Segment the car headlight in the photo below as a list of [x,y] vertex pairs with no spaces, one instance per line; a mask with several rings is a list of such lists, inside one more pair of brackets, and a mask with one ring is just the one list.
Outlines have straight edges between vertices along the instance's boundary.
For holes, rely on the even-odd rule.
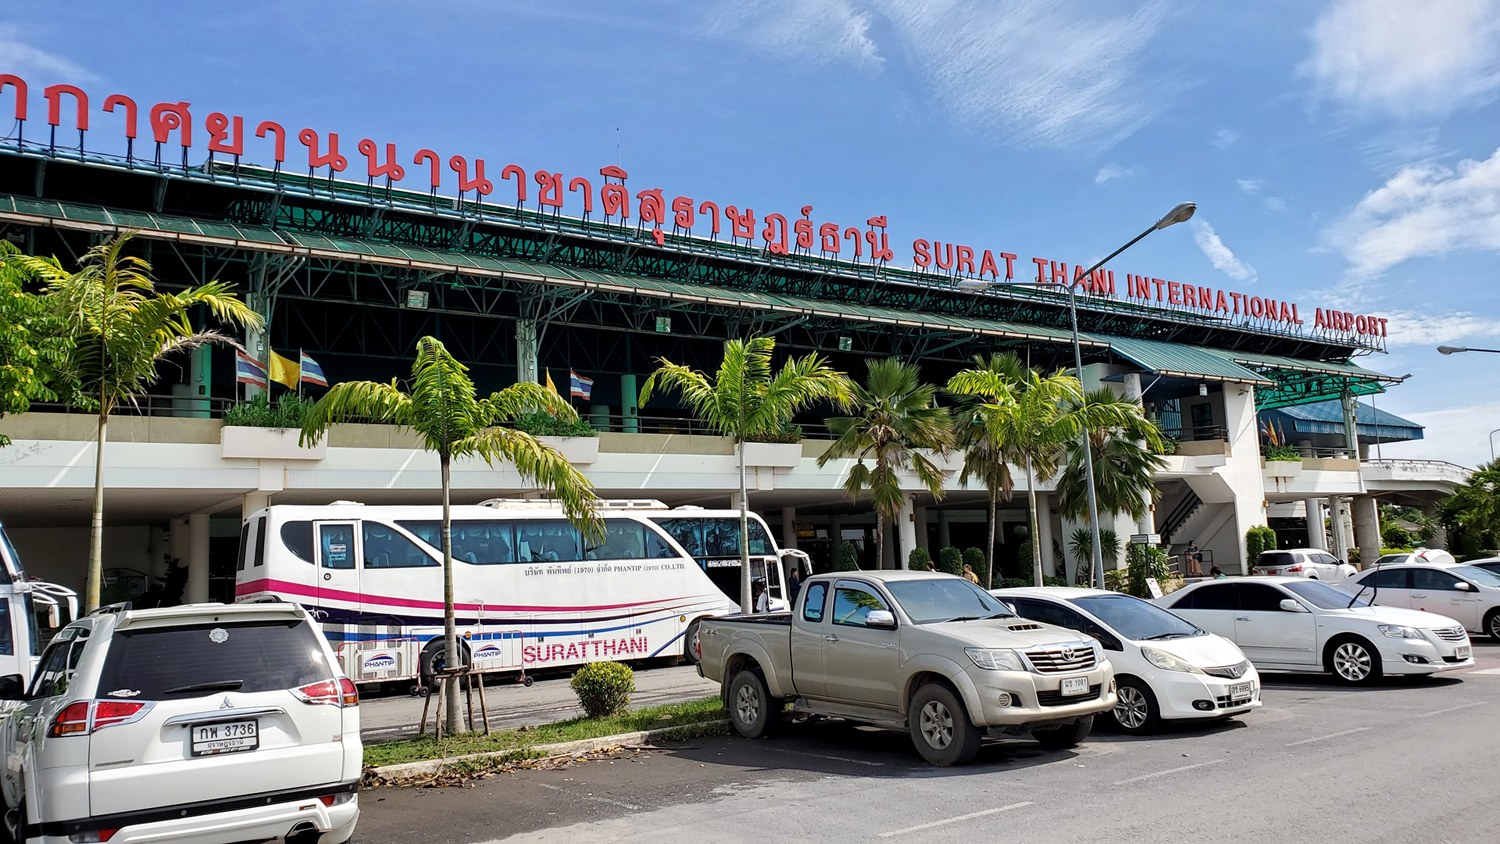
[[1152,665],[1163,670],[1200,674],[1204,673],[1201,669],[1170,653],[1150,647],[1141,647],[1141,653]]
[[1383,624],[1378,626],[1381,633],[1390,638],[1407,639],[1416,639],[1420,640],[1425,638],[1419,630],[1411,627],[1395,625],[1387,625]]
[[997,649],[967,648],[966,653],[974,664],[981,668],[991,670],[1005,670],[1022,671],[1026,670],[1024,664],[1016,651],[1009,649]]

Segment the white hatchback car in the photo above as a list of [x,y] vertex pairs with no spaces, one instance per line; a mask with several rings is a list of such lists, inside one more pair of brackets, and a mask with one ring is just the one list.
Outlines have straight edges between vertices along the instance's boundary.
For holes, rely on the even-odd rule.
[[1319,549],[1303,548],[1293,549],[1273,550],[1262,552],[1252,569],[1252,574],[1274,576],[1297,576],[1337,584],[1357,571],[1354,567]]
[[1116,672],[1118,703],[1110,713],[1115,726],[1123,732],[1135,734],[1154,731],[1162,720],[1219,718],[1244,714],[1261,705],[1259,674],[1236,645],[1140,598],[1109,591],[1066,587],[998,589],[990,593],[1013,606],[1021,617],[1083,632],[1100,642]]
[[1471,632],[1483,633],[1500,641],[1500,573],[1474,565],[1398,564],[1364,572],[1340,584],[1340,588],[1379,605],[1437,612],[1453,618]]
[[1196,583],[1158,599],[1157,603],[1197,625],[1233,640],[1260,671],[1329,672],[1346,683],[1372,683],[1383,674],[1427,674],[1474,666],[1472,649],[1466,630],[1453,619],[1433,613],[1367,604],[1365,600],[1328,584],[1297,577],[1225,578]]
[[336,844],[350,840],[358,819],[362,750],[355,686],[340,674],[326,640],[303,608],[287,603],[197,605],[137,611],[108,607],[64,627],[47,647],[28,691],[0,728],[5,764],[0,786],[13,839],[20,842],[203,842],[281,841]]

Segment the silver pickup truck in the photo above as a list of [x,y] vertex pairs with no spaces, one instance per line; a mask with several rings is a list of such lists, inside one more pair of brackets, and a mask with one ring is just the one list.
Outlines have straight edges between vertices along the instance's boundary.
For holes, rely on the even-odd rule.
[[922,572],[870,571],[818,575],[806,580],[790,613],[705,619],[700,623],[700,674],[721,683],[722,696],[737,732],[751,739],[765,734],[778,720],[790,700],[795,710],[910,731],[917,750],[935,765],[963,764],[975,757],[983,735],[1020,735],[1028,732],[1045,747],[1073,747],[1090,733],[1094,715],[1112,709],[1116,700],[1113,670],[1098,645],[1074,631],[1020,619],[1002,602],[960,577]]

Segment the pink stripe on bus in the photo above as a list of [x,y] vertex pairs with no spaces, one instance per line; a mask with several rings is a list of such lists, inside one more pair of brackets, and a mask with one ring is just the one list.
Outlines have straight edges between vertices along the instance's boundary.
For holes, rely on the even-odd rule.
[[[440,601],[425,601],[397,598],[331,589],[270,579],[264,579],[236,585],[236,597],[259,592],[274,592],[312,598],[323,598],[396,607],[427,609],[444,609],[444,603]],[[536,606],[491,604],[455,603],[455,610],[479,611],[481,607],[485,610],[516,611],[586,611],[620,609],[648,606],[668,601],[683,600],[690,596],[684,596],[623,604],[588,606]]]

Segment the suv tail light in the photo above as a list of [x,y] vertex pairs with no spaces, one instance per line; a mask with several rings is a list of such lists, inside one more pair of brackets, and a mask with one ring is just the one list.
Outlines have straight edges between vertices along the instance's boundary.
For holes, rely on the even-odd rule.
[[86,832],[70,834],[67,840],[73,844],[99,844],[110,841],[114,834],[118,833],[118,829],[100,829]]
[[89,734],[103,728],[132,722],[143,716],[152,704],[148,702],[135,702],[111,700],[79,701],[70,704],[57,714],[48,730],[48,735],[52,737]]
[[1289,573],[1300,573],[1303,569],[1299,563],[1298,565],[1293,565],[1286,568],[1285,571]]
[[292,690],[293,694],[301,700],[310,704],[347,707],[358,706],[358,697],[356,686],[347,678],[340,678],[308,685]]

